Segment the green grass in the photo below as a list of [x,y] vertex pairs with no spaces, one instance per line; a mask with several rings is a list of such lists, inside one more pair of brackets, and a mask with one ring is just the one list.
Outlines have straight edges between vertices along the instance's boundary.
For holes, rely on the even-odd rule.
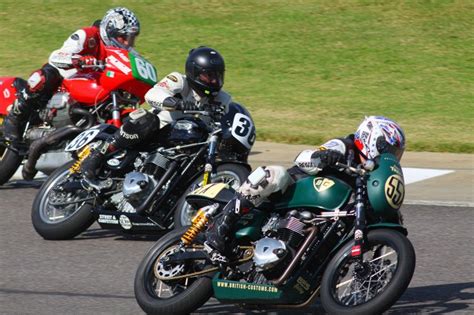
[[51,51],[59,47],[71,32],[102,16],[108,8],[124,4],[136,12],[142,24],[142,32],[137,43],[137,49],[158,67],[160,77],[174,70],[183,71],[185,58],[190,48],[200,45],[209,45],[219,50],[225,56],[227,67],[225,89],[250,109],[256,123],[258,140],[318,145],[327,138],[344,135],[354,130],[365,115],[383,115],[393,118],[404,127],[408,141],[408,151],[423,151],[474,152],[474,1],[382,1],[238,0],[205,0],[192,1],[176,0],[146,1],[69,1],[23,1],[1,0],[0,5],[0,75],[26,75],[46,62]]

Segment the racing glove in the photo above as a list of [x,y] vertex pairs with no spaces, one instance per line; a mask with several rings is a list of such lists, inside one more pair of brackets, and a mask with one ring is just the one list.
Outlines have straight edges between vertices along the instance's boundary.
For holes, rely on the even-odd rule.
[[313,161],[316,160],[315,163],[318,159],[321,163],[320,167],[329,166],[335,166],[337,162],[343,162],[344,160],[344,154],[338,151],[334,150],[320,150],[322,151],[317,151],[312,154],[311,158]]
[[162,106],[165,107],[171,108],[177,110],[193,110],[197,109],[197,108],[194,102],[189,101],[185,101],[179,98],[175,97],[167,97],[167,98],[163,100]]
[[72,57],[72,59],[73,65],[76,67],[81,68],[84,66],[97,66],[101,63],[93,56],[89,55],[82,56],[78,55],[76,55]]

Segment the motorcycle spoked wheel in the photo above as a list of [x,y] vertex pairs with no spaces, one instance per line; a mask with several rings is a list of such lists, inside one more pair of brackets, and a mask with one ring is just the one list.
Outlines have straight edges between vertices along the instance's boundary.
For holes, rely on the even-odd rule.
[[[227,163],[218,166],[216,170],[216,175],[211,182],[216,183],[228,183],[231,188],[236,189],[245,181],[250,173],[244,165]],[[178,201],[175,209],[174,220],[174,224],[176,228],[191,225],[191,220],[197,212],[197,210],[193,208],[186,202],[185,197],[191,192],[200,187],[203,179],[203,175],[201,175],[190,184],[183,195]]]
[[414,249],[410,241],[398,231],[389,229],[377,229],[369,232],[367,236],[368,242],[365,246],[362,268],[358,268],[357,264],[351,256],[351,248],[355,242],[350,242],[341,249],[329,263],[322,280],[320,293],[323,307],[330,314],[379,314],[390,308],[402,295],[410,283],[415,267],[416,261]]
[[[208,273],[197,277],[180,279],[167,281],[158,279],[156,275],[160,275],[160,278],[167,277],[174,277],[184,274],[198,271],[208,267],[203,261],[198,264],[177,264],[166,266],[159,261],[176,250],[178,249],[177,245],[180,241],[181,236],[186,232],[187,228],[179,228],[173,230],[157,241],[147,253],[141,262],[137,270],[134,283],[135,296],[138,303],[143,310],[148,314],[188,314],[203,305],[212,295],[212,274]],[[194,244],[202,244],[204,240],[201,239]]]
[[[40,189],[33,202],[31,215],[34,228],[44,239],[53,240],[61,240],[73,238],[88,228],[95,221],[95,217],[92,211],[92,205],[86,201],[79,201],[91,197],[88,191],[80,189],[72,193],[57,192],[53,189],[63,182],[69,173],[69,169],[74,162],[69,162],[53,172],[43,184]],[[61,206],[51,205],[52,202],[57,203],[63,202],[71,204]],[[80,202],[74,203],[76,199]]]

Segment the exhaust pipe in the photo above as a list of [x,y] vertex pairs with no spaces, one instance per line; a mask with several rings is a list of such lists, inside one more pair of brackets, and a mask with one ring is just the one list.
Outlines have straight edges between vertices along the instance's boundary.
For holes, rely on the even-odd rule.
[[37,173],[36,164],[41,154],[46,151],[47,147],[55,145],[69,137],[75,136],[81,132],[95,125],[95,118],[88,110],[79,108],[72,108],[69,113],[84,116],[88,123],[83,127],[79,127],[74,125],[70,125],[62,127],[52,132],[43,138],[38,139],[32,142],[29,149],[28,159],[25,164],[22,171],[22,175],[25,180],[32,180]]

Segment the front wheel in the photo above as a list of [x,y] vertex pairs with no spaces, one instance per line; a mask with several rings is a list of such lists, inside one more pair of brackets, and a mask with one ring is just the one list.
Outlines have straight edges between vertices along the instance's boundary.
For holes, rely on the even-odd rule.
[[[186,274],[191,274],[205,271],[207,267],[205,261],[193,261],[193,263],[169,263],[169,256],[179,251],[189,250],[194,247],[186,249],[179,246],[181,236],[187,231],[186,227],[173,230],[156,242],[144,257],[137,270],[134,283],[135,296],[138,303],[143,310],[148,314],[188,314],[203,305],[212,295],[212,281],[210,273],[195,277],[186,278]],[[179,278],[182,274],[184,277]]]
[[414,271],[416,262],[414,249],[410,242],[404,235],[397,231],[388,229],[377,229],[369,232],[367,236],[368,242],[363,253],[362,264],[351,257],[351,248],[355,242],[350,242],[341,249],[329,263],[322,280],[321,287],[321,301],[324,308],[329,314],[379,314],[390,308],[400,297],[409,285]]
[[[0,146],[0,185],[2,185],[8,181],[15,173],[18,168],[21,164],[23,157],[17,153],[7,148]],[[0,122],[2,122],[5,117],[0,115]],[[2,125],[5,123],[3,121]],[[1,132],[0,136],[2,136]]]
[[95,218],[92,212],[91,200],[93,197],[90,192],[82,188],[67,192],[58,188],[68,182],[72,184],[75,179],[69,176],[69,169],[74,162],[69,162],[53,172],[43,184],[35,198],[32,207],[32,222],[35,229],[44,239],[53,240],[61,240],[73,238],[85,230],[94,222]]
[[1,147],[0,152],[0,185],[2,185],[8,181],[15,173],[18,168],[21,164],[23,158],[17,153],[7,148],[7,149]]
[[[212,179],[212,183],[225,183],[235,190],[245,181],[250,173],[249,169],[243,165],[239,164],[226,163],[218,166],[216,170],[216,174]],[[197,210],[192,208],[186,201],[185,198],[189,193],[200,187],[204,176],[201,175],[190,184],[177,203],[177,204],[174,216],[174,224],[176,228],[190,225],[192,217],[196,214]]]

